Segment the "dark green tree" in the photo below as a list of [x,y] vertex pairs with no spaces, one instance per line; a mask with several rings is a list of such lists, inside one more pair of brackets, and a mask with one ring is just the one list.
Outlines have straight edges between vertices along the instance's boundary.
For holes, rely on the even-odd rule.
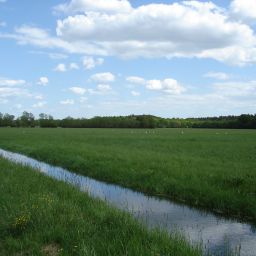
[[34,127],[35,125],[35,119],[33,114],[26,111],[25,111],[21,114],[23,115],[19,118],[20,120],[20,125],[23,127]]

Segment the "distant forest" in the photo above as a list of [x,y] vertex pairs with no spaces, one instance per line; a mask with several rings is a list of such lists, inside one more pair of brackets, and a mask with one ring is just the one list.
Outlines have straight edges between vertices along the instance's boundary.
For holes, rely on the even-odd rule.
[[225,116],[215,117],[193,118],[187,118],[183,119],[179,118],[165,118],[149,115],[139,115],[121,116],[105,117],[81,118],[77,118],[67,117],[63,119],[55,119],[51,116],[43,113],[37,118],[31,113],[24,111],[22,115],[16,118],[14,115],[0,113],[0,127],[30,127],[55,128],[59,127],[66,128],[220,128],[243,129],[256,129],[256,115],[243,114],[239,116]]

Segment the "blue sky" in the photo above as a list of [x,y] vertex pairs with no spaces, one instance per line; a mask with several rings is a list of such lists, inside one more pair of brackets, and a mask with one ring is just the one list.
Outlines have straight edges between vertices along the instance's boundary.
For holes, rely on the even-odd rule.
[[25,110],[37,115],[41,112],[51,114],[55,117],[87,117],[108,115],[150,114],[166,117],[189,117],[227,115],[246,113],[256,113],[256,37],[255,33],[256,15],[256,1],[247,0],[221,1],[190,1],[138,0],[134,1],[122,0],[76,0],[40,1],[24,0],[20,1],[10,0],[0,0],[0,112],[19,115]]

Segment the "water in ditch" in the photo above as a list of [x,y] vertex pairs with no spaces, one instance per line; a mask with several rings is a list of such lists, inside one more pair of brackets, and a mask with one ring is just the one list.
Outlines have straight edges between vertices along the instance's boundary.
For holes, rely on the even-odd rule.
[[109,184],[70,172],[62,168],[53,166],[33,159],[20,154],[14,153],[0,149],[0,156],[13,162],[29,166],[43,173],[56,179],[64,181],[73,185],[86,192],[93,197],[101,199],[122,210],[128,211],[137,219],[144,222],[150,227],[161,227],[169,232],[178,231],[182,232],[192,244],[203,243],[206,252],[217,253],[224,256],[224,252],[231,249],[242,256],[256,256],[256,226],[249,224],[223,218],[207,212],[176,203],[171,201],[154,197],[115,185]]

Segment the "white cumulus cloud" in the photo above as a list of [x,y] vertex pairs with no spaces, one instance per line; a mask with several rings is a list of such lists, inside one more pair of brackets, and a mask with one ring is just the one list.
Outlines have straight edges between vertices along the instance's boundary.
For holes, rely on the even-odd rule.
[[103,64],[104,63],[104,59],[102,58],[98,58],[96,59],[90,56],[85,56],[83,59],[83,65],[85,69],[89,70],[95,68],[95,67]]
[[54,70],[58,72],[66,72],[67,70],[66,65],[62,63],[61,63],[57,65]]
[[113,73],[107,72],[105,73],[97,73],[91,76],[91,79],[96,82],[106,83],[110,82],[114,82],[115,80],[115,75],[111,74]]
[[111,89],[113,88],[108,84],[98,84],[96,88],[97,89],[90,88],[89,90],[88,88],[88,93],[92,95],[103,95],[112,94],[115,92]]
[[107,84],[99,84],[98,86],[97,84],[97,89],[100,91],[104,92],[112,90],[111,86]]
[[49,83],[49,79],[46,77],[40,77],[38,82],[37,83],[38,85],[42,85],[45,86]]
[[56,8],[68,13],[68,17],[57,20],[56,35],[51,36],[48,30],[38,28],[25,25],[17,28],[13,34],[0,33],[0,38],[11,38],[24,45],[28,44],[44,48],[52,49],[56,48],[64,50],[70,53],[77,53],[90,56],[116,56],[124,58],[144,57],[153,58],[171,58],[175,57],[184,58],[208,58],[235,65],[251,64],[256,62],[256,39],[254,29],[249,24],[243,22],[241,16],[253,18],[255,1],[251,0],[234,0],[229,8],[221,8],[211,2],[194,1],[177,1],[172,3],[158,4],[145,4],[133,8],[127,0],[99,0],[95,1],[87,0],[72,0]]
[[85,94],[87,90],[85,88],[79,87],[73,87],[69,88],[70,91],[76,94],[80,95],[84,95]]
[[59,12],[70,13],[74,13],[76,12],[81,13],[94,11],[108,13],[113,13],[115,12],[120,13],[125,12],[130,12],[132,8],[128,0],[99,0],[95,1],[89,0],[71,0],[71,2],[69,3],[61,4],[55,7],[54,8],[55,11]]
[[147,81],[146,86],[147,89],[152,90],[163,91],[169,94],[180,94],[185,91],[185,88],[178,83],[177,80],[169,78],[162,80],[151,80]]
[[[230,20],[227,13],[217,6],[210,2],[188,1],[183,1],[170,4],[151,4],[143,5],[133,9],[127,13],[117,13],[111,14],[100,12],[89,12],[68,17],[62,20],[58,20],[57,27],[57,35],[64,40],[70,42],[94,42],[94,46],[105,50],[108,55],[118,55],[124,57],[136,57],[140,56],[147,57],[186,57],[213,58],[222,61],[230,61],[240,64],[247,60],[240,58],[242,54],[249,55],[251,60],[256,61],[256,56],[252,53],[255,49],[255,38],[253,30],[249,26],[237,21]],[[242,53],[237,56],[232,50],[235,46]],[[227,49],[228,57],[221,51]],[[213,57],[217,50],[217,58]]]
[[60,104],[65,105],[73,105],[75,103],[73,99],[68,99],[60,101]]
[[59,63],[54,69],[54,71],[61,72],[67,72],[69,70],[78,70],[80,69],[78,64],[73,62],[71,63],[68,65],[67,65],[63,63]]
[[148,82],[147,80],[146,87],[147,89],[152,90],[162,90],[163,88],[162,81],[158,80],[149,80]]
[[[145,85],[146,89],[154,91],[161,91],[166,93],[169,94],[177,95],[182,93],[186,91],[185,87],[184,87],[180,84],[179,84],[177,80],[171,78],[167,78],[163,80],[154,79],[150,80],[147,80],[143,78],[139,77],[135,77],[131,76],[133,77],[127,77],[126,80],[132,83],[137,84],[141,84]],[[131,93],[135,96],[136,96],[135,93]]]
[[254,0],[233,0],[231,4],[231,10],[236,17],[239,18],[244,21],[255,21],[256,23],[256,1]]

